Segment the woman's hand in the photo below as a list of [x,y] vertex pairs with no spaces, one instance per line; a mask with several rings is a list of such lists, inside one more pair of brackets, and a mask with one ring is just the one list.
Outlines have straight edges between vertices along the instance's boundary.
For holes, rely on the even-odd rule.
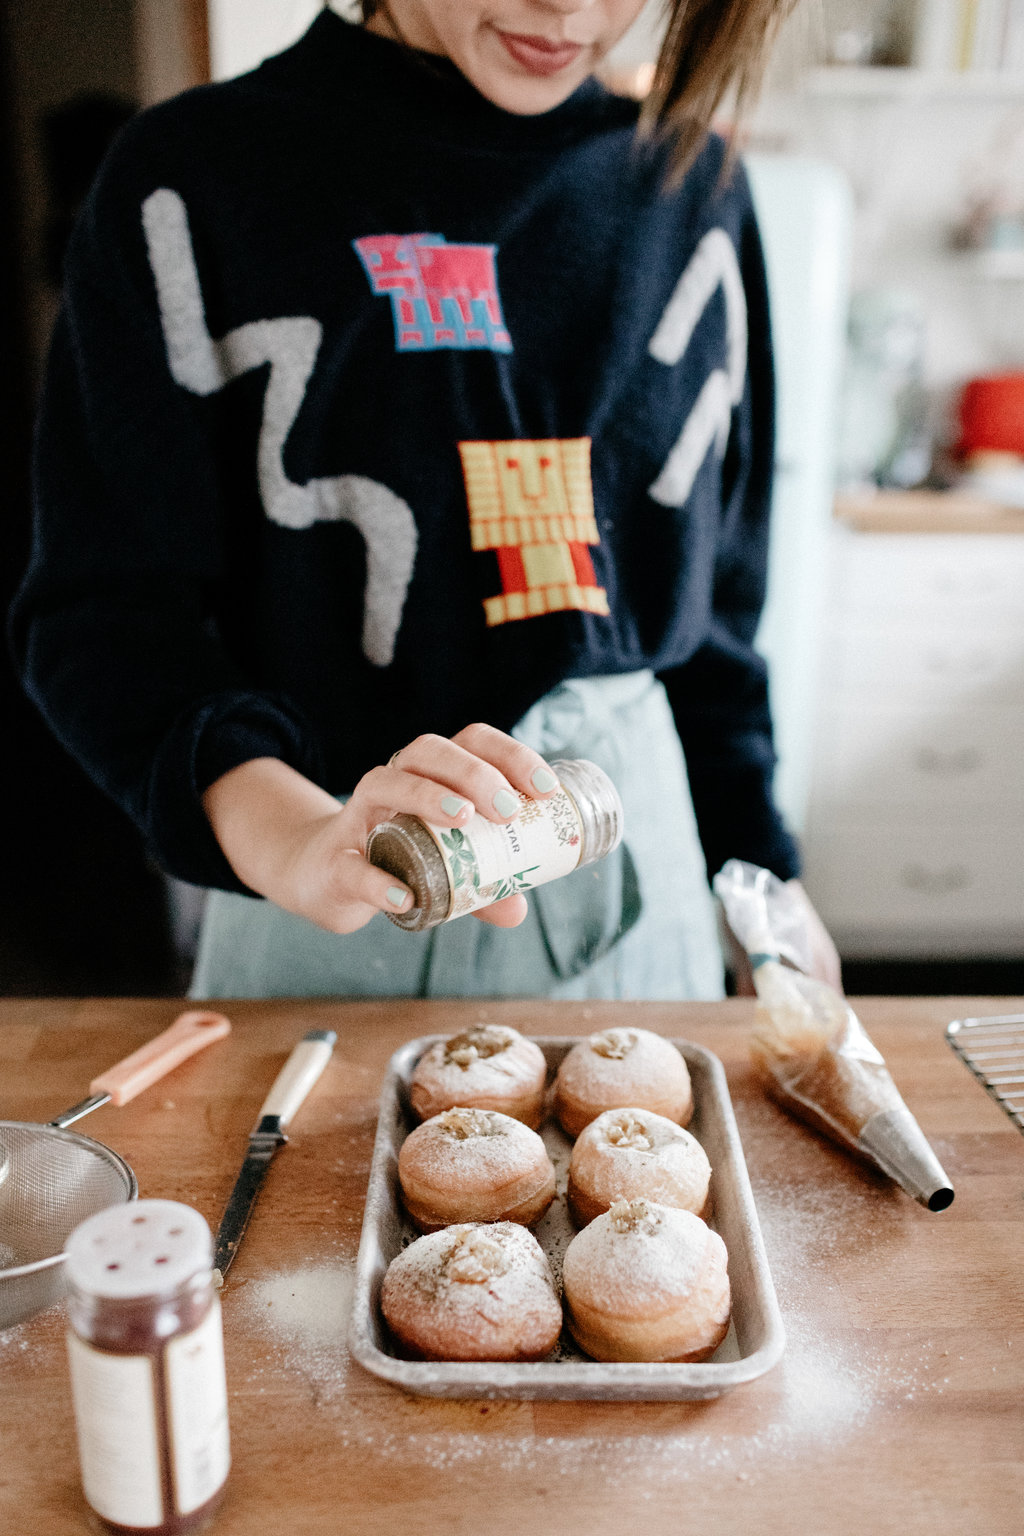
[[[791,879],[785,885],[802,907],[810,966],[809,974],[833,987],[838,992],[842,992],[841,963],[836,946],[799,880]],[[737,996],[753,996],[755,992],[751,970],[747,956],[722,915],[722,924],[729,967],[733,974],[735,991]]]
[[[540,755],[506,734],[484,724],[472,724],[451,738],[423,734],[363,777],[345,805],[278,759],[261,757],[224,773],[203,795],[204,807],[220,846],[239,879],[257,894],[329,931],[348,934],[364,926],[377,911],[405,912],[413,903],[412,893],[396,878],[370,864],[365,857],[366,839],[374,826],[398,812],[407,812],[444,827],[464,827],[475,812],[495,823],[509,823],[520,809],[516,790],[542,800],[557,791],[557,779]],[[474,914],[497,926],[517,926],[527,914],[526,898],[517,893]]]
[[835,943],[798,879],[791,879],[786,886],[797,897],[804,909],[804,919],[810,969],[809,974],[826,983],[838,992],[842,992],[841,962]]

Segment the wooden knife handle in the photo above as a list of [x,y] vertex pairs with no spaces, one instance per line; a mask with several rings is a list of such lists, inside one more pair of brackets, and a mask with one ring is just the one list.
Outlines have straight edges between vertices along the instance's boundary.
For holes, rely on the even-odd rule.
[[231,1022],[223,1015],[208,1010],[189,1010],[179,1016],[169,1028],[93,1080],[89,1086],[92,1094],[108,1094],[111,1102],[117,1106],[125,1104],[189,1057],[230,1032]]
[[275,1116],[282,1128],[288,1123],[322,1073],[332,1054],[336,1037],[335,1032],[327,1030],[315,1030],[309,1032],[296,1044],[272,1085],[260,1111],[260,1118]]

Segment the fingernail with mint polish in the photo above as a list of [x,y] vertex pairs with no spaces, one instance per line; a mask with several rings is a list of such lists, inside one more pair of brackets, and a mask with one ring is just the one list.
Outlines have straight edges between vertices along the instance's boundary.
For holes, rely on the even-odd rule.
[[534,788],[540,793],[548,793],[557,787],[558,781],[556,777],[549,769],[542,767],[534,771],[531,777],[531,782]]
[[457,817],[466,805],[466,801],[453,795],[446,795],[441,802],[441,808],[444,813],[451,817]]
[[406,901],[408,892],[403,889],[396,887],[390,887],[387,891],[387,898],[391,905],[397,908],[403,907]]
[[503,788],[496,792],[492,800],[492,804],[501,817],[511,817],[519,810],[519,802],[516,796],[509,790]]

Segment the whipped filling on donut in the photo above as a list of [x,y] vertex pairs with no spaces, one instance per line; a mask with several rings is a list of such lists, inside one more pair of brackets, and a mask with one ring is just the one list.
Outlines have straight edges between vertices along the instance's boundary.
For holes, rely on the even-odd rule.
[[445,1044],[443,1052],[444,1065],[454,1065],[466,1072],[477,1060],[488,1060],[510,1048],[516,1038],[513,1032],[501,1026],[485,1025],[467,1031],[448,1040]]
[[504,1120],[498,1112],[482,1110],[468,1107],[455,1107],[438,1115],[435,1122],[439,1131],[456,1141],[466,1141],[476,1137],[508,1135],[507,1116]]
[[509,1267],[508,1256],[498,1241],[484,1230],[472,1229],[458,1234],[454,1245],[442,1263],[442,1276],[453,1283],[482,1284],[506,1273]]
[[641,1232],[653,1237],[664,1224],[658,1209],[642,1198],[631,1201],[620,1200],[613,1203],[608,1212],[609,1221],[617,1233]]
[[624,1059],[636,1046],[638,1037],[635,1031],[627,1028],[612,1028],[589,1037],[589,1045],[595,1053],[608,1059],[619,1060]]
[[623,1110],[614,1114],[602,1128],[606,1141],[613,1146],[631,1150],[648,1151],[653,1150],[655,1143],[649,1128],[643,1119],[630,1110]]

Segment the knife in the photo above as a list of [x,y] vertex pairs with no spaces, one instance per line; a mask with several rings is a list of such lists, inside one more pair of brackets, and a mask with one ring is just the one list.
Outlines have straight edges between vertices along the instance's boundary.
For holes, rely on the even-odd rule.
[[331,1056],[336,1039],[335,1031],[311,1030],[296,1044],[274,1082],[262,1106],[259,1118],[249,1138],[248,1150],[222,1218],[216,1240],[214,1263],[222,1282],[237,1251],[271,1161],[279,1148],[288,1141],[284,1129],[321,1075]]

